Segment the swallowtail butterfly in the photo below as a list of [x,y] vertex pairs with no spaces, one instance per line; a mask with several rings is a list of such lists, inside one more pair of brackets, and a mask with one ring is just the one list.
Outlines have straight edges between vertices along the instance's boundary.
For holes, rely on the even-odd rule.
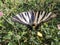
[[22,12],[18,14],[12,18],[14,22],[15,21],[26,25],[33,26],[31,25],[37,26],[42,22],[48,21],[50,19],[56,16],[56,15],[51,12],[47,13],[44,11],[39,11],[35,12],[33,11],[29,11],[27,12]]

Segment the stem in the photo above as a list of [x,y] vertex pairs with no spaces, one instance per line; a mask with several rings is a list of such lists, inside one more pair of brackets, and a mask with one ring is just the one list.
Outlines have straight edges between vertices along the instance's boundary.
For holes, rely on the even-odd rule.
[[35,28],[37,27],[35,26],[33,26],[33,30],[36,30]]
[[18,39],[18,44],[20,45],[20,41]]
[[[8,23],[14,27],[15,31],[15,35],[17,35],[17,27],[10,23],[9,23],[8,19],[7,21],[5,17],[3,17],[4,20],[8,22]],[[20,41],[18,39],[18,44],[20,45]]]

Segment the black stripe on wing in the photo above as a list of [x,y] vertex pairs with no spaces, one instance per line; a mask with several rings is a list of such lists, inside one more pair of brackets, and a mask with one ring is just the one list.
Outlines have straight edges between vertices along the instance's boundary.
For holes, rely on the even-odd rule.
[[33,11],[29,11],[31,12],[27,12],[29,19],[29,20],[32,25],[34,20],[35,19]]
[[[15,15],[12,19],[12,21],[17,22],[28,25],[30,25],[25,23],[26,22],[21,21],[21,19],[20,19],[16,16]],[[23,16],[19,14],[18,14],[21,18]]]

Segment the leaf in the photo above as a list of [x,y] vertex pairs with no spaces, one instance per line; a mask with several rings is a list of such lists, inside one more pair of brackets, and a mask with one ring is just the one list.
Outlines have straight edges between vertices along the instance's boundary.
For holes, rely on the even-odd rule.
[[18,45],[14,42],[9,42],[8,45]]
[[0,28],[1,27],[4,25],[0,24]]
[[20,35],[16,35],[16,40],[22,39],[21,38],[21,36]]
[[48,27],[48,24],[46,23],[44,23],[45,27]]

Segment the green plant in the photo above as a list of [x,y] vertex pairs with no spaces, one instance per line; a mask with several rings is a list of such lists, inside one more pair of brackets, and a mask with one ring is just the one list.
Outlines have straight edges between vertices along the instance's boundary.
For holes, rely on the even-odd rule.
[[[0,0],[0,12],[1,10],[4,14],[4,16],[0,18],[0,44],[5,45],[15,45],[13,44],[18,45],[60,45],[60,30],[58,30],[56,25],[57,25],[58,22],[60,22],[60,16],[59,18],[60,14],[60,0],[27,0],[27,2],[24,0]],[[31,10],[40,11],[38,10],[42,11],[45,10],[43,11],[50,12],[51,11],[57,14],[58,16],[58,17],[53,19],[48,22],[43,23],[41,26],[39,26],[38,30],[29,30],[29,28],[28,28],[24,25],[17,23],[11,21],[11,17],[17,14],[18,13],[25,11],[28,11]],[[42,32],[40,33],[44,36],[42,37],[38,36],[37,33],[38,32]]]

